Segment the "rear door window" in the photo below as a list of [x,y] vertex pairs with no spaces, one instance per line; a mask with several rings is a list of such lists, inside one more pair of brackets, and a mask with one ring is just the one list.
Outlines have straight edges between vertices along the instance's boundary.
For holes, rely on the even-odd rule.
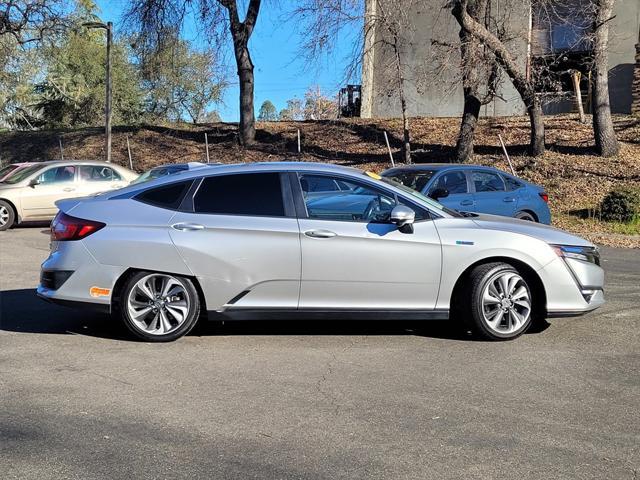
[[488,192],[501,192],[505,191],[505,185],[500,175],[492,172],[478,171],[472,171],[472,179],[477,193]]
[[194,198],[195,213],[230,215],[269,216],[285,216],[285,211],[280,174],[270,172],[264,173],[232,174],[207,177],[203,181]]
[[105,182],[118,181],[122,180],[119,174],[109,167],[101,166],[81,165],[83,166],[79,166],[79,177],[81,181],[94,182]]

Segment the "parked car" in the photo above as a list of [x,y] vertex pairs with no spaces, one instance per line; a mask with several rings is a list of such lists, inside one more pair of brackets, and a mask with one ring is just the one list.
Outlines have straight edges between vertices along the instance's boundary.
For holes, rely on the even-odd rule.
[[407,186],[435,199],[447,207],[462,211],[500,215],[547,224],[551,224],[551,216],[548,204],[548,196],[543,188],[494,168],[476,165],[423,164],[393,168],[383,171],[382,176],[393,179]]
[[13,163],[0,168],[0,183],[13,174],[18,170],[26,166],[32,165],[34,163],[30,163],[24,162],[26,163]]
[[169,164],[155,167],[145,172],[133,181],[132,184],[142,183],[148,181],[164,176],[204,167],[211,164],[207,164],[199,162],[188,162],[190,163]]
[[95,161],[54,161],[35,163],[17,170],[0,184],[0,231],[10,229],[13,225],[28,221],[36,221],[51,220],[57,213],[56,201],[61,199],[86,196],[123,187],[136,178],[137,174],[123,167],[110,163]]
[[[269,163],[222,166],[176,174],[93,197],[58,201],[60,211],[52,223],[51,256],[43,263],[38,295],[50,301],[111,311],[139,338],[148,341],[170,341],[187,334],[205,311],[213,318],[310,317],[447,319],[452,313],[470,320],[477,334],[490,339],[511,339],[525,332],[535,316],[572,316],[591,311],[604,303],[603,276],[597,249],[590,242],[552,227],[495,216],[458,213],[397,182],[351,168],[311,163]],[[311,186],[327,182],[340,188],[311,191]]]

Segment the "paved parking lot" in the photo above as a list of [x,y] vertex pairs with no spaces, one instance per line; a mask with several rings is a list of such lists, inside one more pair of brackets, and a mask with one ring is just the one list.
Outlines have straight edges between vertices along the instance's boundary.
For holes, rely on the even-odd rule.
[[109,318],[48,305],[34,297],[39,265],[48,254],[48,238],[42,225],[0,233],[0,473],[1,479],[187,478],[246,479],[469,478],[540,479],[578,478],[637,479],[640,473],[640,251],[603,249],[609,303],[598,312],[581,318],[552,320],[547,327],[506,344],[470,341],[443,321],[424,324],[389,322],[384,323],[258,322],[200,326],[192,335],[172,344],[152,345],[134,342]]

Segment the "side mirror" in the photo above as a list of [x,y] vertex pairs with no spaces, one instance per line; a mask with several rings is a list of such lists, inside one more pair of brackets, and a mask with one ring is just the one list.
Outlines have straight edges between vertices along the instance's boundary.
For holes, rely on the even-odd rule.
[[40,182],[36,177],[29,182],[29,186],[33,188],[34,187],[40,184]]
[[441,198],[445,198],[449,196],[449,192],[447,189],[443,188],[437,188],[428,195],[435,200],[437,200]]
[[402,233],[413,233],[413,224],[415,221],[415,212],[410,208],[406,206],[402,205],[398,205],[391,210],[390,218],[390,222],[396,225]]

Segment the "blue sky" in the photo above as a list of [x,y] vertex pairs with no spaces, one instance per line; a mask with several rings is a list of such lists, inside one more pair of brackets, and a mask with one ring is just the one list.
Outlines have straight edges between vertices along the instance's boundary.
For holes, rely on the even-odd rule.
[[[255,69],[255,97],[256,113],[264,100],[270,99],[279,111],[286,106],[286,100],[294,97],[303,98],[305,92],[309,86],[319,85],[326,94],[335,95],[344,81],[345,66],[353,44],[354,36],[361,32],[347,32],[339,40],[331,57],[322,60],[320,64],[309,67],[297,55],[299,51],[300,35],[294,24],[289,22],[281,23],[280,19],[287,17],[296,0],[282,0],[278,2],[263,2],[259,18],[250,41],[250,48]],[[223,103],[215,107],[224,121],[238,121],[238,90],[235,66],[230,43],[226,53],[230,74],[228,78],[232,84],[225,93]],[[117,29],[121,15],[129,0],[97,0],[97,4],[100,9],[100,16],[103,21],[113,21]],[[197,43],[203,41],[192,24],[187,23],[183,37]]]

